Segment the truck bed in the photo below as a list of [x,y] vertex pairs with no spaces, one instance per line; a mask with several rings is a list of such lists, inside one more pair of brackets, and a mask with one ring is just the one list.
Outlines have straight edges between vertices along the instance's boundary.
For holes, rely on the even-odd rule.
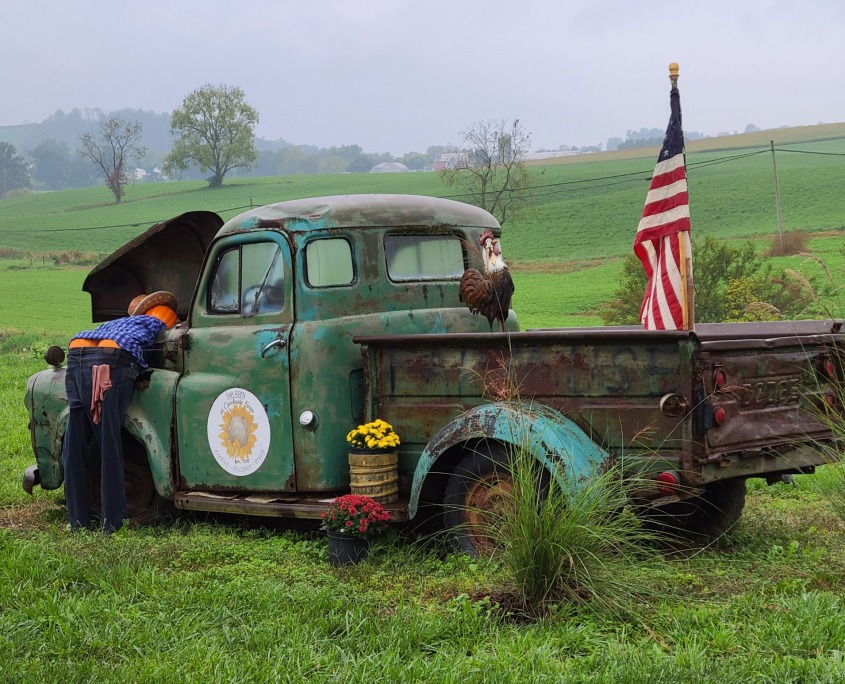
[[[831,321],[793,321],[781,323],[701,324],[693,331],[646,331],[639,327],[576,328],[533,330],[515,333],[364,336],[353,338],[363,347],[365,388],[371,415],[385,417],[397,427],[409,452],[419,452],[439,428],[474,406],[496,400],[537,403],[553,407],[577,423],[586,434],[611,452],[633,455],[660,455],[701,481],[799,470],[824,462],[812,443],[831,439],[830,431],[813,415],[812,404],[834,394],[833,383],[841,379],[842,323]],[[670,407],[679,397],[683,401],[681,411]],[[717,376],[725,380],[717,387]]]

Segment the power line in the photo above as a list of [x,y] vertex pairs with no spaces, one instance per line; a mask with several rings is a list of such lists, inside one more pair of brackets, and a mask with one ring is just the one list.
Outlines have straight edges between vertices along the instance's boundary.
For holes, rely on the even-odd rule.
[[694,162],[687,164],[687,168],[700,168],[712,165],[734,161],[745,158],[763,154],[770,151],[766,149],[739,155],[735,155],[728,157],[724,157],[711,160],[703,160],[699,162]]
[[[557,183],[531,186],[536,189],[553,188],[593,182],[646,175],[645,181],[650,180],[653,173],[653,166],[639,171],[629,172],[621,174],[615,174],[604,176],[566,181],[562,181]],[[757,151],[734,155],[729,155],[717,158],[688,163],[686,168],[700,168],[714,164],[730,162],[768,152],[767,148]],[[444,198],[450,199],[454,199],[466,197],[474,197],[478,193],[463,193],[452,195],[445,195]],[[594,187],[605,187],[612,184],[599,185]]]
[[776,147],[775,150],[781,152],[804,154],[818,155],[833,156],[845,156],[845,153],[825,152],[821,151],[801,150],[789,149]]
[[[89,226],[73,228],[48,228],[35,230],[29,229],[25,229],[17,230],[13,229],[3,232],[14,233],[19,233],[23,232],[30,233],[63,232],[88,231],[116,228],[137,227],[151,227],[165,221],[170,220],[175,217],[168,218],[149,221],[141,221],[130,223],[95,226]],[[214,213],[221,214],[245,209],[254,208],[250,204],[242,206],[214,211]]]
[[[635,180],[650,181],[653,173],[653,166],[642,170],[589,178],[584,178],[532,186],[532,190],[554,189],[550,192],[535,193],[533,197],[546,197],[558,194],[570,186],[626,178],[627,180],[588,186],[575,190],[593,190],[623,184]],[[9,233],[33,233],[86,231],[119,228],[151,226],[168,219],[159,220],[74,228],[48,228],[37,230],[28,229],[3,231]],[[698,169],[712,165],[732,162],[765,153],[771,151],[767,148],[756,151],[687,163],[687,169]],[[844,153],[776,148],[776,151],[831,156],[845,156]],[[438,196],[445,199],[475,198],[477,193],[468,192],[458,194]],[[220,214],[253,208],[254,205],[245,205],[215,211]],[[521,189],[506,189],[501,190],[508,193],[525,192]]]

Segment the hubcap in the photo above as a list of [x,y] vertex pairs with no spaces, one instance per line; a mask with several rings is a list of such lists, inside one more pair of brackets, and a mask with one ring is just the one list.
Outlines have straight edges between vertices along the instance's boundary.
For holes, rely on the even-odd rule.
[[494,536],[490,534],[491,528],[497,526],[513,500],[513,482],[509,475],[494,473],[490,473],[475,481],[470,486],[465,497],[467,532],[475,548],[480,552],[488,553],[493,550],[495,543]]

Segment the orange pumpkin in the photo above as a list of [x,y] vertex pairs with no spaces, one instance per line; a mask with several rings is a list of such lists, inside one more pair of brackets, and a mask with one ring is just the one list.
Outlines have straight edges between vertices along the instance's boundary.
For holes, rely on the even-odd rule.
[[146,311],[144,315],[152,316],[160,320],[169,328],[176,324],[178,320],[177,316],[174,310],[165,305],[157,305]]

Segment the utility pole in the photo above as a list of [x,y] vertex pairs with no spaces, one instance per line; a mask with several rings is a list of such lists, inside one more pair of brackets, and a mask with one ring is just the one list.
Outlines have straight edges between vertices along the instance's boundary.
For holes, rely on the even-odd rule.
[[780,199],[778,179],[775,154],[774,141],[770,140],[773,168],[775,192],[776,206],[780,239],[781,247],[781,251],[783,251],[785,247],[785,243],[784,230]]

